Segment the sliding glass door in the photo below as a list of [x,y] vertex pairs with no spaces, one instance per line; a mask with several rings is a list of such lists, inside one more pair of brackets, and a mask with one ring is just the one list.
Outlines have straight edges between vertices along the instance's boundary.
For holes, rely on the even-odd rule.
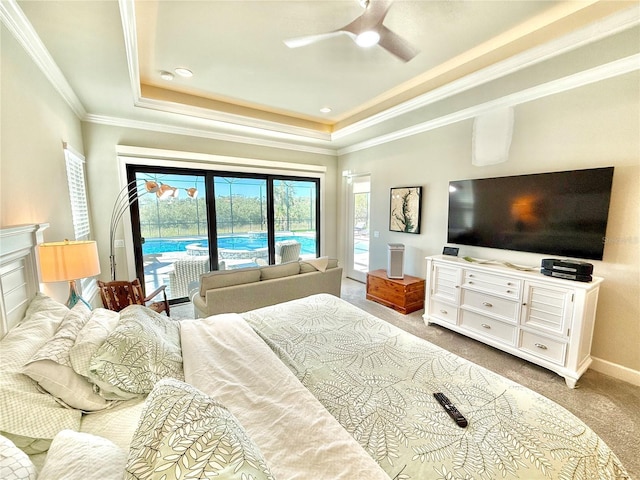
[[268,219],[267,180],[256,178],[221,176],[214,176],[215,205],[215,234],[217,249],[218,266],[220,270],[252,267],[269,263],[268,234]]
[[304,258],[314,258],[320,255],[319,234],[319,180],[305,178],[135,166],[128,166],[129,180],[144,185],[150,184],[158,186],[152,191],[139,192],[139,201],[132,205],[132,228],[137,275],[144,280],[146,291],[150,292],[162,285],[166,285],[169,298],[175,301],[184,301],[202,274],[213,269],[226,270],[289,262]]

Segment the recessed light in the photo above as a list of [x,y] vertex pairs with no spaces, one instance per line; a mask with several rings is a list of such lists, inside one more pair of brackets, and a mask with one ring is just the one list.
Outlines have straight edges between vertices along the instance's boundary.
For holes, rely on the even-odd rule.
[[320,109],[320,112],[323,113],[329,113],[333,110],[329,107],[324,107]]
[[180,75],[180,76],[188,78],[193,76],[193,72],[187,68],[179,67],[174,70],[176,74]]
[[166,71],[162,71],[160,72],[160,76],[163,80],[167,80],[168,81],[173,80],[174,76],[171,72]]

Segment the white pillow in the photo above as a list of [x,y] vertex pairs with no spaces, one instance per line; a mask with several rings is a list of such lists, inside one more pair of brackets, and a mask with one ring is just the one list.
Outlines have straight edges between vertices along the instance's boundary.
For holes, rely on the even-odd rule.
[[91,312],[91,316],[88,321],[78,334],[69,354],[71,365],[75,372],[87,378],[89,377],[89,366],[91,357],[105,341],[108,336],[116,327],[120,317],[118,312],[116,312],[102,308],[96,308]]
[[0,436],[0,478],[4,480],[36,480],[37,473],[35,467],[27,455],[27,454],[15,446],[15,444],[5,437]]
[[109,403],[93,391],[93,387],[86,378],[79,375],[72,369],[70,359],[70,351],[74,344],[77,336],[89,319],[91,312],[83,303],[78,303],[67,313],[53,338],[40,348],[23,368],[22,372],[37,382],[45,390],[68,406],[85,411],[93,411],[106,408]]
[[2,354],[0,365],[0,432],[29,454],[34,454],[46,451],[52,439],[59,431],[66,428],[79,429],[81,412],[63,407],[52,396],[42,394],[37,383],[27,376],[21,373],[24,364],[53,336],[69,309],[65,306],[41,294],[37,294],[31,302],[21,323],[12,329],[0,342],[0,350]]
[[127,459],[127,451],[117,446],[107,439],[93,435],[69,430],[63,430],[56,435],[49,450],[43,467],[37,480],[85,480],[89,479],[112,480],[122,480]]

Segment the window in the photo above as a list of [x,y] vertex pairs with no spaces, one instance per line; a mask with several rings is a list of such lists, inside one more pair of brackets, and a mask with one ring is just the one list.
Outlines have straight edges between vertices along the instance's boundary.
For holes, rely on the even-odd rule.
[[[75,240],[90,240],[90,225],[85,182],[84,165],[85,161],[84,156],[74,150],[65,143],[63,143],[71,208]],[[95,294],[96,288],[92,278],[80,279],[80,290],[83,295],[89,298]]]
[[89,213],[87,204],[84,169],[84,164],[85,160],[83,156],[72,149],[65,143],[64,148],[68,183],[73,223],[74,228],[75,240],[88,240],[90,235]]

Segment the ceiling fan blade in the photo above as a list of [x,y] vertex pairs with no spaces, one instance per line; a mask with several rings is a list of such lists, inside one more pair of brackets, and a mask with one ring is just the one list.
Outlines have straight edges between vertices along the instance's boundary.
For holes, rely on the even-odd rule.
[[379,45],[391,53],[405,62],[409,61],[417,55],[419,51],[403,38],[386,27],[381,25],[378,30],[380,36]]
[[309,45],[323,40],[329,38],[341,35],[343,35],[348,32],[340,30],[324,33],[292,38],[284,40],[285,45],[291,48],[297,48]]
[[377,30],[378,26],[382,24],[393,2],[392,0],[371,0],[365,11],[358,17],[340,30],[349,32],[357,36],[361,33],[370,30]]

